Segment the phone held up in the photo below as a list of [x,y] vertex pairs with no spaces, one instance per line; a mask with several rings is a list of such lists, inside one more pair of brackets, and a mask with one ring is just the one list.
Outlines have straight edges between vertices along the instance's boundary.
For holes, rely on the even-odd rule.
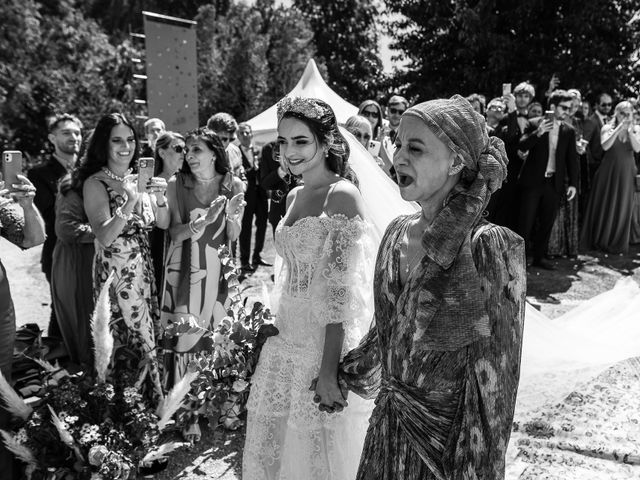
[[154,176],[154,172],[155,160],[153,157],[142,157],[138,159],[138,171],[137,186],[138,192],[145,192],[147,189],[147,185],[150,179]]
[[546,112],[545,110],[544,120],[547,121],[553,121],[554,119],[554,111],[552,110],[547,110]]
[[371,140],[368,147],[368,151],[371,155],[375,157],[379,156],[381,146],[381,142],[373,140]]
[[502,94],[503,96],[507,96],[511,94],[512,92],[512,87],[511,83],[503,83],[502,86]]
[[5,187],[10,191],[15,191],[12,184],[19,184],[20,182],[17,177],[20,174],[22,174],[22,153],[18,151],[9,150],[11,151],[3,151],[2,156],[2,176],[5,183]]

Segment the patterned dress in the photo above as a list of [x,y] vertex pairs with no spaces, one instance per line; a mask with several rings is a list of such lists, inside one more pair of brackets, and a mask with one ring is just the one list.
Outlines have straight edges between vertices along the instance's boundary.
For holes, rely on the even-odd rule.
[[[222,273],[222,266],[218,253],[219,248],[228,245],[226,225],[227,214],[223,211],[214,222],[190,238],[178,243],[172,241],[169,246],[165,270],[165,283],[162,302],[162,324],[165,325],[180,318],[186,319],[196,325],[212,331],[226,315],[226,308],[229,303],[227,282]],[[164,383],[168,389],[185,374],[189,362],[197,352],[210,347],[203,339],[202,333],[189,333],[181,336],[173,343],[167,347],[165,354],[165,374]],[[204,204],[197,199],[194,193],[193,176],[180,173],[175,176],[177,204],[170,207],[178,209],[183,224],[206,214],[209,204]],[[220,193],[229,199],[233,197],[232,187],[233,177],[230,173],[221,180]]]
[[281,290],[276,318],[279,335],[269,338],[264,346],[254,375],[247,407],[249,412],[243,462],[243,480],[346,480],[355,478],[372,403],[353,395],[348,398],[349,405],[343,412],[331,414],[321,412],[313,401],[314,392],[309,390],[312,380],[318,376],[323,353],[326,325],[333,323],[342,323],[345,331],[343,354],[357,345],[371,323],[371,281],[373,252],[367,224],[358,217],[349,219],[343,215],[327,215],[300,218],[290,226],[285,225],[286,219],[279,223],[276,232],[276,248],[283,261],[283,268],[276,280],[276,288]]
[[[113,369],[115,376],[120,369],[138,369],[139,378],[143,379],[142,386],[144,393],[156,401],[163,397],[156,351],[156,341],[159,325],[159,310],[152,263],[150,253],[148,234],[155,220],[148,194],[142,194],[142,212],[135,210],[120,234],[108,248],[95,242],[94,270],[93,277],[95,299],[98,295],[112,270],[116,274],[110,289],[110,294],[112,314],[111,327],[114,338]],[[124,203],[123,197],[102,181],[108,193],[111,212]]]
[[[403,287],[399,279],[399,245],[414,215],[399,217],[390,224],[380,246],[374,277],[375,324],[357,349],[348,354],[341,367],[343,377],[350,389],[367,398],[377,397],[356,479],[407,480],[499,479],[504,477],[505,454],[509,440],[517,390],[524,312],[525,289],[524,242],[508,229],[484,223],[466,232],[467,251],[471,258],[466,269],[453,233],[424,235],[422,244],[430,246],[420,265],[410,275]],[[443,273],[438,282],[432,281],[435,272]]]

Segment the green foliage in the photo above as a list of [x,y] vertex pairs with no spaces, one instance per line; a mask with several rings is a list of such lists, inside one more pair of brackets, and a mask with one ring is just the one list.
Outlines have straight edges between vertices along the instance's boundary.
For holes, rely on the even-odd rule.
[[408,62],[407,70],[396,74],[395,81],[408,95],[423,100],[455,93],[468,94],[473,92],[500,95],[502,81],[515,83],[529,79],[536,87],[540,98],[553,73],[558,73],[563,88],[577,88],[592,95],[603,90],[613,91],[619,95],[628,95],[639,86],[640,68],[631,64],[630,57],[640,29],[640,21],[628,23],[638,8],[637,0],[596,0],[585,2],[574,0],[543,1],[535,0],[512,1],[502,0],[454,0],[445,2],[426,0],[408,2],[403,0],[385,0],[386,8],[390,17],[389,32],[395,42],[391,46],[400,51],[400,58]]
[[382,71],[382,63],[379,57],[378,39],[379,35],[376,23],[378,19],[378,10],[374,2],[366,0],[347,0],[328,2],[319,2],[315,0],[294,0],[293,5],[301,10],[311,25],[319,59],[327,65],[329,86],[344,98],[357,105],[366,98],[376,98],[379,94],[379,87],[385,82],[385,76]]
[[34,156],[46,149],[47,120],[52,114],[68,112],[76,115],[89,126],[93,125],[101,115],[113,109],[131,114],[133,96],[128,82],[131,78],[131,56],[138,55],[127,42],[115,47],[109,43],[109,39],[94,22],[85,18],[70,0],[47,5],[31,0],[24,1],[10,0],[0,5],[0,17],[10,20],[3,25],[4,37],[0,54],[0,124],[4,125],[0,134],[4,143]]

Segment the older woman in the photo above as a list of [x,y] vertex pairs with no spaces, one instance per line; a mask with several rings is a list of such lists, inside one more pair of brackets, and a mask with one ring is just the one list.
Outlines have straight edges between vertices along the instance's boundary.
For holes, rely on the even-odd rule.
[[155,225],[166,229],[169,224],[169,215],[165,196],[166,180],[154,176],[148,185],[138,188],[135,175],[128,174],[137,166],[139,143],[136,132],[132,125],[122,114],[114,113],[102,117],[97,124],[89,142],[85,159],[79,168],[79,181],[84,182],[83,189],[84,208],[96,239],[93,277],[94,283],[94,295],[98,296],[111,271],[116,274],[110,289],[112,308],[111,328],[119,343],[126,346],[126,354],[120,353],[115,360],[115,369],[139,369],[145,394],[157,401],[163,397],[156,353],[156,337],[159,327],[159,307],[147,232]]
[[[21,248],[26,249],[43,243],[45,239],[45,232],[43,219],[33,203],[36,189],[25,176],[19,175],[20,184],[6,185],[0,180],[0,236]],[[11,381],[11,371],[15,333],[15,313],[9,285],[4,267],[0,260],[0,371],[7,380]],[[0,443],[0,469],[3,473],[3,478],[12,478],[13,457],[5,448],[4,443]],[[7,428],[11,417],[1,405],[0,408],[0,428]]]
[[[171,240],[167,255],[162,311],[164,325],[176,319],[187,319],[195,325],[212,330],[226,314],[228,288],[223,274],[218,250],[238,238],[241,228],[241,221],[244,208],[244,182],[233,175],[223,144],[216,134],[207,129],[197,129],[186,136],[186,161],[175,177],[169,181],[168,194],[171,215],[169,233]],[[205,348],[206,344],[201,344],[202,332],[180,336],[176,344],[171,346],[175,355],[166,355],[167,368],[165,382],[168,388],[184,375],[192,354]]]
[[499,188],[506,175],[506,155],[501,141],[486,134],[484,120],[465,99],[457,95],[448,100],[434,100],[412,107],[404,114],[398,132],[394,162],[403,199],[419,202],[422,212],[397,218],[389,225],[379,249],[374,282],[375,313],[374,325],[357,349],[351,351],[342,362],[341,376],[350,389],[367,399],[377,396],[360,464],[357,479],[417,479],[502,478],[518,384],[524,309],[526,272],[523,240],[508,229],[486,223],[482,217],[491,194]]

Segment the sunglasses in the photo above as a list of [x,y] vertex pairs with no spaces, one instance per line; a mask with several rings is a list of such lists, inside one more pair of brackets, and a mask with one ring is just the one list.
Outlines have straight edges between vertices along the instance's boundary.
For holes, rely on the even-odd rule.
[[174,152],[179,154],[183,153],[186,153],[186,149],[184,145],[174,145],[170,147]]
[[406,111],[403,109],[399,109],[391,107],[389,107],[389,113],[395,115],[401,115]]
[[570,110],[571,108],[571,106],[568,106],[559,104],[558,106],[557,104],[557,108],[564,110]]
[[371,139],[371,136],[368,134],[364,134],[358,131],[354,131],[356,132],[353,132],[354,137],[355,137],[359,140],[367,140],[367,141]]
[[361,113],[362,116],[370,118],[377,118],[378,116],[378,112],[374,111],[366,111],[366,110]]
[[504,111],[504,107],[503,107],[499,105],[493,105],[488,107],[488,110],[500,112]]
[[218,136],[220,140],[220,141],[224,143],[224,142],[229,143],[236,139],[235,138],[234,136],[230,137],[222,136]]
[[612,103],[601,103],[600,106],[603,107],[611,107],[612,105]]

